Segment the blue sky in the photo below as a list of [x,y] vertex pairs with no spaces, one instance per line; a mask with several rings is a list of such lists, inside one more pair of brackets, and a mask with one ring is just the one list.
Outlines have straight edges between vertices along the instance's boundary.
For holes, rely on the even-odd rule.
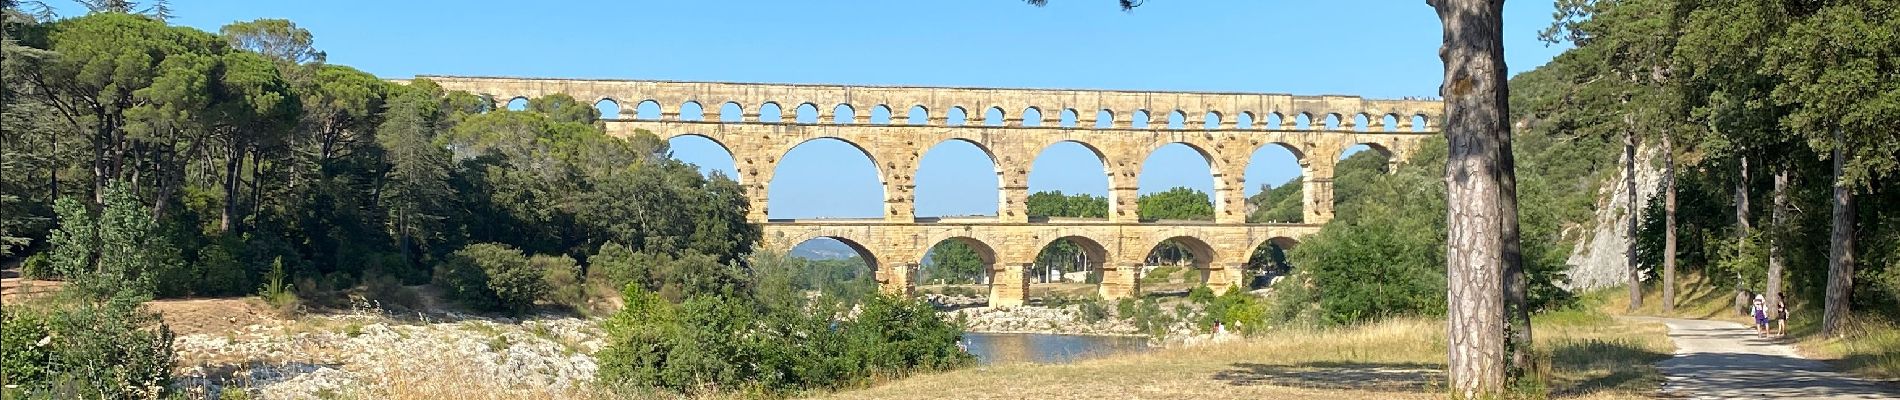
[[[174,22],[212,31],[231,21],[285,17],[312,31],[331,63],[348,65],[391,79],[419,74],[869,84],[1346,94],[1380,98],[1435,95],[1443,73],[1437,53],[1441,31],[1435,13],[1420,0],[1152,0],[1132,13],[1120,12],[1111,0],[1055,0],[1042,9],[1015,0],[797,1],[327,1],[174,0]],[[880,217],[883,197],[869,160],[841,141],[812,141],[784,156],[769,191],[771,218]],[[972,145],[951,141],[927,151],[917,174],[918,216],[995,214],[997,195],[993,164]],[[1031,191],[1106,194],[1102,164],[1077,144],[1048,148],[1032,166]],[[1551,2],[1522,0],[1506,3],[1506,55],[1514,73],[1540,66],[1561,51],[1536,40],[1535,32],[1550,22]],[[1140,183],[1143,194],[1180,186],[1212,191],[1206,162],[1194,151],[1174,144],[1148,158]],[[1280,184],[1299,172],[1290,154],[1270,146],[1255,156],[1246,178],[1250,195],[1263,183]],[[732,157],[704,139],[675,139],[675,156],[706,168],[731,171]]]

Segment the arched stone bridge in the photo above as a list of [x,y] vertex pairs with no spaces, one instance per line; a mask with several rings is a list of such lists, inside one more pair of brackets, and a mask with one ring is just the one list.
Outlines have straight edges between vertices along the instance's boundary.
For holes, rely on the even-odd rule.
[[[835,238],[853,247],[871,265],[885,290],[907,292],[924,252],[944,239],[968,242],[992,267],[991,305],[1021,304],[1026,298],[1027,271],[1042,247],[1060,238],[1078,244],[1104,272],[1103,297],[1116,298],[1137,294],[1139,265],[1156,244],[1172,239],[1188,248],[1207,283],[1219,290],[1241,281],[1241,270],[1254,248],[1271,240],[1288,247],[1333,216],[1332,177],[1342,151],[1362,143],[1398,162],[1415,152],[1423,140],[1436,134],[1426,122],[1442,120],[1442,102],[1422,100],[1373,100],[1350,96],[1298,96],[1277,94],[872,86],[421,76],[446,88],[489,96],[499,102],[563,93],[582,101],[612,101],[621,112],[602,116],[608,133],[624,136],[643,129],[664,138],[686,135],[703,136],[723,146],[731,156],[751,206],[749,219],[764,225],[764,244],[783,250],[813,238]],[[854,145],[873,161],[884,192],[883,219],[768,220],[767,188],[780,158],[800,143],[833,137]],[[994,161],[1000,189],[997,217],[917,218],[914,214],[914,176],[923,152],[947,140],[969,141]],[[1029,168],[1043,149],[1060,142],[1078,142],[1101,158],[1109,184],[1109,216],[1106,220],[1030,218],[1027,214]],[[1137,218],[1137,180],[1148,154],[1172,143],[1186,144],[1207,159],[1214,182],[1215,221],[1142,221]],[[1269,145],[1287,148],[1302,168],[1304,224],[1247,224],[1243,173],[1256,150]],[[815,123],[797,123],[797,109],[808,105],[817,112]],[[637,103],[657,103],[660,115],[637,115]],[[975,117],[1000,112],[1004,120],[983,124]],[[735,119],[720,112],[735,105],[742,113]],[[872,114],[888,115],[889,123],[872,124]],[[973,124],[956,124],[951,115],[960,114]]]

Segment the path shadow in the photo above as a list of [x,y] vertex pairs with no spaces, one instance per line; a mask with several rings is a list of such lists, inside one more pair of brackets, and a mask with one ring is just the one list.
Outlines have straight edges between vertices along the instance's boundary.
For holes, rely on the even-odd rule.
[[1669,359],[1659,365],[1665,374],[1675,377],[1665,384],[1662,394],[1683,393],[1730,398],[1820,398],[1843,399],[1889,399],[1900,398],[1900,388],[1891,383],[1857,378],[1830,371],[1826,364],[1818,361],[1775,355],[1712,352],[1688,354]]
[[1215,372],[1213,379],[1235,386],[1279,386],[1322,389],[1417,392],[1430,389],[1437,383],[1436,379],[1444,373],[1442,365],[1415,363],[1366,363],[1311,362],[1291,365],[1273,365],[1253,363],[1235,363],[1232,369]]

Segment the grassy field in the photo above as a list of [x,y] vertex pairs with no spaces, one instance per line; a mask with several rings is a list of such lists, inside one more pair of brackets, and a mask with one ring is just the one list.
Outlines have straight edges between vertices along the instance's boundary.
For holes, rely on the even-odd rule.
[[[1444,323],[1438,320],[1402,319],[1349,328],[1283,330],[1246,340],[1197,347],[1166,349],[1109,356],[1062,365],[1026,364],[997,365],[907,378],[860,390],[828,394],[827,398],[850,399],[887,398],[1036,398],[1059,399],[1130,398],[1160,399],[1267,398],[1395,399],[1443,397]],[[1536,323],[1539,353],[1547,363],[1548,389],[1555,398],[1609,399],[1644,398],[1654,391],[1661,378],[1652,364],[1673,352],[1661,325],[1620,321],[1599,313],[1576,311],[1541,316]]]
[[[1831,338],[1819,335],[1821,304],[1797,303],[1791,305],[1787,336],[1784,340],[1794,345],[1806,357],[1829,361],[1842,370],[1866,377],[1881,379],[1900,379],[1900,324],[1884,316],[1873,315],[1866,310],[1858,310],[1857,320],[1848,325],[1843,335]],[[1713,284],[1699,275],[1690,274],[1679,279],[1678,294],[1681,298],[1673,313],[1662,313],[1660,289],[1653,286],[1644,291],[1644,304],[1632,312],[1628,308],[1629,301],[1626,289],[1619,287],[1592,292],[1585,296],[1585,302],[1594,302],[1603,313],[1618,315],[1634,315],[1723,320],[1752,325],[1752,318],[1733,308],[1734,291]]]

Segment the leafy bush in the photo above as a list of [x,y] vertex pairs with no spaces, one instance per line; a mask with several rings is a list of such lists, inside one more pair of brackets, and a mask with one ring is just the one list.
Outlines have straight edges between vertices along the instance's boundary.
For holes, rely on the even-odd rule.
[[185,268],[178,251],[162,231],[147,207],[132,194],[116,185],[108,186],[104,210],[96,214],[73,198],[63,198],[55,202],[60,224],[51,235],[51,263],[58,275],[66,277],[69,284],[88,297],[99,298],[110,297],[122,292],[152,294],[155,289],[164,289],[161,295],[182,295],[183,289],[190,287],[191,274]]
[[453,253],[437,266],[434,282],[446,292],[449,298],[475,309],[497,311],[522,311],[532,307],[536,299],[541,298],[548,288],[540,273],[533,268],[527,256],[507,245],[492,243],[481,243],[467,246]]
[[194,294],[216,296],[240,295],[250,287],[244,265],[223,241],[217,241],[198,250],[196,266],[199,277],[196,281]]
[[1268,306],[1265,300],[1241,290],[1237,287],[1232,287],[1220,296],[1211,296],[1212,290],[1205,291],[1209,296],[1202,311],[1201,318],[1195,322],[1200,331],[1211,331],[1216,323],[1226,327],[1229,331],[1249,335],[1259,332],[1265,327],[1268,313]]
[[47,253],[39,253],[28,257],[23,261],[22,268],[23,277],[30,279],[44,279],[57,277],[51,259]]
[[944,369],[971,364],[973,358],[956,347],[962,331],[922,302],[875,294],[858,306],[855,318],[840,318],[842,306],[828,296],[802,306],[778,307],[758,303],[744,296],[701,295],[675,304],[637,284],[628,284],[622,291],[627,306],[602,325],[609,335],[609,345],[595,355],[600,364],[599,379],[607,384],[659,389],[679,393],[717,392],[748,388],[778,393],[817,388],[832,388],[863,381],[874,376],[900,375],[911,371]]
[[1212,302],[1216,297],[1211,288],[1204,285],[1191,289],[1188,293],[1188,299],[1194,303],[1206,305]]
[[412,310],[419,310],[423,305],[420,297],[414,292],[403,286],[400,279],[392,275],[372,271],[366,273],[363,283],[365,294],[368,299],[376,301],[385,307],[396,306]]
[[564,256],[536,255],[528,259],[532,269],[542,271],[542,277],[548,288],[544,299],[552,303],[565,305],[577,309],[586,309],[588,298],[585,285],[582,281],[580,267],[574,259]]
[[168,388],[173,357],[171,332],[154,314],[141,310],[137,298],[122,297],[100,303],[84,300],[47,307],[11,307],[0,315],[0,340],[8,349],[0,357],[0,372],[6,376],[5,398],[160,398]]
[[1078,309],[1084,322],[1092,323],[1104,320],[1110,317],[1109,310],[1106,302],[1098,299],[1097,301],[1082,302]]
[[621,288],[628,284],[638,284],[648,291],[655,292],[671,302],[680,302],[688,298],[704,294],[728,295],[741,292],[745,286],[746,274],[734,266],[721,262],[718,257],[689,250],[679,255],[647,251],[637,252],[611,241],[602,245],[594,256],[590,258],[589,279],[599,279],[615,288]]
[[6,352],[0,352],[0,380],[4,380],[0,384],[13,385],[22,382],[43,382],[49,373],[51,354],[48,348],[38,343],[43,339],[49,338],[50,332],[46,322],[37,314],[23,311],[18,307],[7,309],[0,309],[0,347],[4,348]]

